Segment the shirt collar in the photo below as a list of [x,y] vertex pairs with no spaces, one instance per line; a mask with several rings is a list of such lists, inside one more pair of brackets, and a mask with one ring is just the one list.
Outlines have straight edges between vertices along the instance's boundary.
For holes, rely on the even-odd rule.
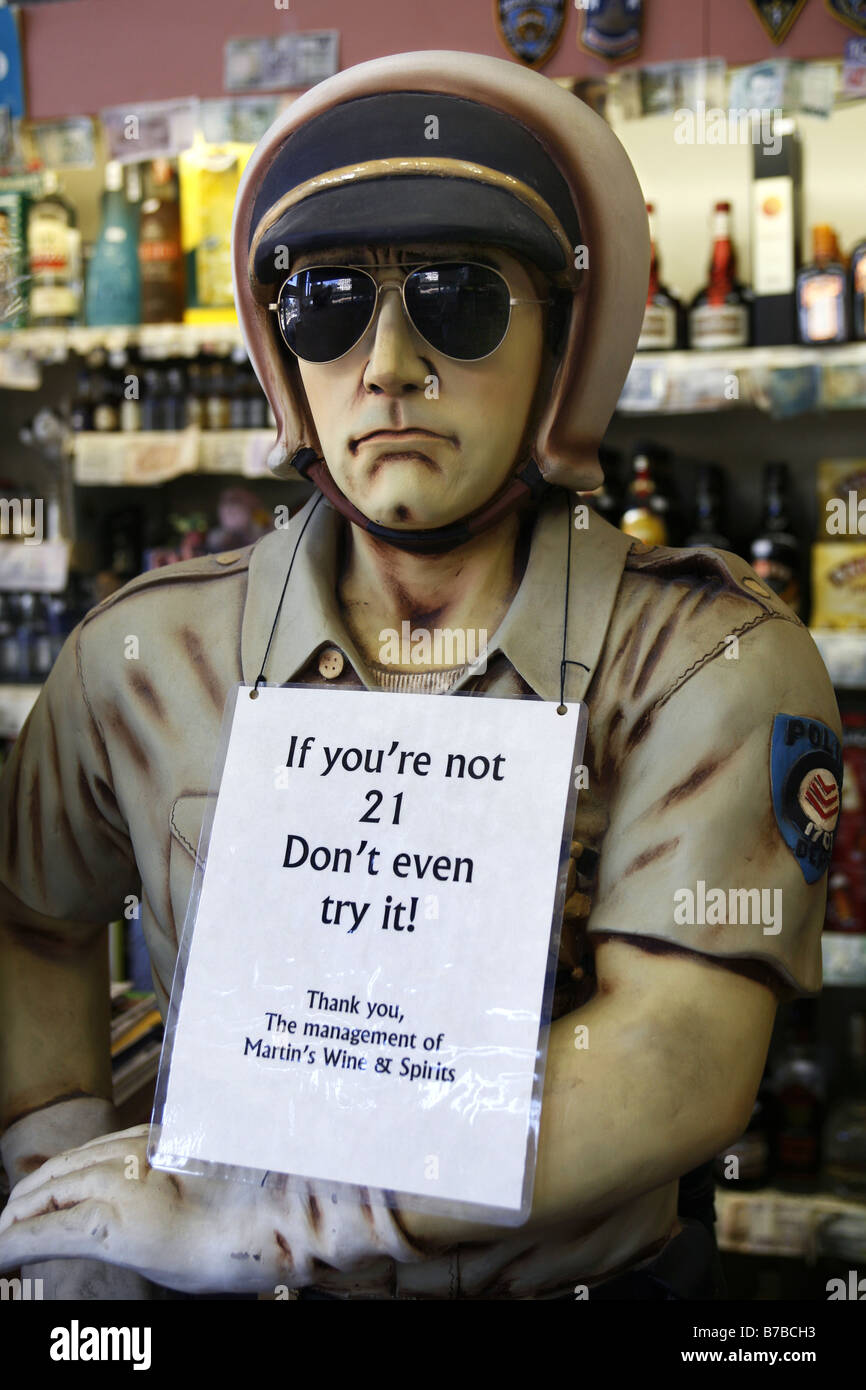
[[[559,489],[540,511],[533,531],[527,565],[516,596],[488,647],[488,660],[501,652],[535,693],[544,700],[559,700],[569,541],[572,537],[566,658],[572,663],[566,666],[565,696],[570,701],[582,700],[601,652],[631,540],[587,507],[580,517],[587,525],[573,526],[571,496]],[[317,493],[293,519],[288,528],[271,532],[252,548],[241,645],[244,682],[253,684],[260,671],[290,563],[292,567],[264,670],[267,683],[275,685],[294,681],[320,647],[333,644],[345,654],[368,690],[379,689],[342,618],[336,595],[339,542],[344,519]],[[468,671],[454,689],[474,677]]]

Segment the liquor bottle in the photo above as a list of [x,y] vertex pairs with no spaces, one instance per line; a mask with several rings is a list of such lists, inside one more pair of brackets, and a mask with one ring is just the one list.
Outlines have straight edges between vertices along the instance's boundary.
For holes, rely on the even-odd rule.
[[0,592],[0,684],[13,683],[19,679],[19,656],[16,627],[16,608],[13,595]]
[[619,524],[619,529],[651,546],[670,544],[670,502],[661,490],[654,475],[654,467],[649,454],[639,448],[633,456],[632,465],[633,475],[626,490],[624,509]]
[[835,232],[828,224],[819,224],[813,227],[813,262],[801,268],[797,275],[796,286],[797,316],[799,340],[802,344],[817,345],[846,342],[849,335],[847,274],[839,256]]
[[826,1079],[818,1058],[816,1043],[816,1005],[814,999],[797,999],[792,1003],[787,1044],[773,1074],[772,1086],[775,1097],[774,1158],[775,1183],[790,1190],[811,1191],[817,1186],[820,1164],[820,1143],[826,1093]]
[[205,370],[206,393],[204,399],[204,427],[213,430],[229,429],[230,416],[229,387],[228,374],[223,356],[217,356]]
[[229,416],[229,429],[247,429],[248,380],[245,365],[247,359],[246,348],[242,345],[237,345],[231,351],[231,367],[228,372]]
[[823,1131],[823,1173],[826,1186],[838,1196],[862,1201],[866,1196],[866,1014],[854,1013],[848,1019],[848,1048],[845,1092],[830,1109]]
[[750,342],[750,296],[736,278],[736,259],[731,237],[731,206],[729,202],[717,202],[715,206],[713,225],[713,244],[707,283],[693,299],[689,312],[689,340],[691,348],[704,349],[735,348],[745,346]]
[[92,326],[119,325],[137,325],[140,320],[140,274],[137,241],[138,210],[129,200],[125,191],[123,165],[117,161],[108,161],[105,171],[105,188],[103,192],[100,234],[90,262],[86,291],[86,323]]
[[119,398],[117,377],[108,364],[107,354],[101,349],[95,349],[88,359],[92,374],[92,427],[95,432],[112,432],[117,430],[119,421]]
[[141,207],[139,250],[141,284],[141,323],[182,322],[185,308],[185,273],[181,246],[180,215],[176,174],[167,158],[153,159],[146,177],[146,196]]
[[179,359],[173,359],[168,362],[165,374],[165,393],[163,403],[163,429],[180,432],[186,425],[186,406],[187,390],[184,367]]
[[764,512],[760,531],[750,545],[750,561],[755,572],[795,613],[799,613],[801,598],[800,580],[801,552],[800,544],[792,531],[787,496],[788,472],[786,463],[775,462],[766,464],[764,470]]
[[765,1186],[769,1183],[771,1175],[771,1138],[773,1107],[773,1097],[765,1076],[762,1081],[747,1128],[741,1137],[716,1156],[714,1167],[716,1180],[720,1185],[741,1190],[754,1190]]
[[43,192],[31,206],[27,224],[27,238],[30,280],[30,298],[29,321],[32,326],[68,326],[80,323],[81,305],[81,241],[77,213],[72,203],[62,194],[58,177],[54,171],[48,169],[43,176]]
[[204,424],[204,409],[203,402],[204,392],[203,371],[201,363],[197,361],[190,361],[186,374],[186,420],[188,425],[202,428]]
[[866,340],[866,238],[857,244],[852,252],[849,271],[850,282],[851,336],[858,341]]
[[165,429],[165,401],[167,393],[167,374],[163,368],[152,365],[144,369],[142,376],[141,417],[140,427],[142,431],[159,431]]
[[649,283],[645,311],[637,350],[669,350],[684,346],[684,312],[681,303],[660,281],[660,266],[657,250],[654,205],[647,202],[646,207],[649,220],[651,253]]
[[716,464],[703,464],[699,467],[696,497],[696,515],[695,528],[684,542],[688,546],[706,546],[731,551],[731,541],[725,533],[722,517],[724,480],[721,470]]
[[71,427],[75,432],[90,431],[92,427],[93,404],[92,397],[92,382],[90,370],[85,367],[77,371],[75,389],[70,412]]
[[267,401],[251,363],[247,362],[245,370],[247,377],[247,428],[254,429],[265,429],[267,425]]
[[138,349],[132,346],[119,354],[119,363],[121,370],[121,378],[119,404],[119,430],[124,433],[138,432],[141,428],[142,365]]

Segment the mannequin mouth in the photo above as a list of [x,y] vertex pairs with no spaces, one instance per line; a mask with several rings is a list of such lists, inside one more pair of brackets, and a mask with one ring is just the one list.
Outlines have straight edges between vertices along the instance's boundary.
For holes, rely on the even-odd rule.
[[417,427],[410,427],[402,429],[378,429],[356,439],[350,441],[349,448],[354,456],[363,445],[381,446],[392,442],[400,456],[419,453],[419,450],[412,449],[411,445],[432,439],[444,441],[456,445],[456,437]]

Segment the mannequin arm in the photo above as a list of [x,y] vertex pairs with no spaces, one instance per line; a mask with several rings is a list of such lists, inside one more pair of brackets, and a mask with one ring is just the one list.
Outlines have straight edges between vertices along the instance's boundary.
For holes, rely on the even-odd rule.
[[[109,1037],[110,1000],[109,995],[107,936],[104,924],[62,922],[34,913],[0,885],[0,1017],[3,1021],[0,1079],[0,1129],[5,1129],[28,1114],[53,1103],[81,1095],[110,1100],[112,1095]],[[77,1142],[95,1137],[89,1133]]]
[[[659,1187],[713,1156],[745,1131],[757,1092],[771,1035],[777,1001],[770,989],[698,954],[648,952],[624,937],[602,940],[596,950],[598,992],[582,1009],[556,1021],[551,1029],[542,1105],[535,1187],[531,1215],[522,1232],[570,1223],[576,1234],[593,1228],[627,1200]],[[403,1210],[401,1221],[411,1240],[433,1246],[496,1239],[502,1229]],[[588,1047],[575,1048],[575,1026],[588,1027]]]

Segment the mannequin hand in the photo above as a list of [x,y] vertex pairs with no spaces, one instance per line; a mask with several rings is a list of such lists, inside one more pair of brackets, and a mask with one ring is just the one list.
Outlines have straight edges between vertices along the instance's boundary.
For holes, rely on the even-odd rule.
[[286,1192],[284,1179],[269,1179],[265,1186],[151,1169],[146,1157],[148,1125],[98,1139],[54,1158],[17,1184],[0,1219],[0,1270],[43,1260],[74,1257],[100,1260],[131,1269],[158,1283],[184,1292],[251,1292],[271,1290],[278,1285],[297,1287],[314,1282],[319,1261],[344,1272],[380,1259],[419,1259],[385,1207],[371,1207],[363,1190],[337,1196],[326,1182],[305,1182],[301,1191]]

